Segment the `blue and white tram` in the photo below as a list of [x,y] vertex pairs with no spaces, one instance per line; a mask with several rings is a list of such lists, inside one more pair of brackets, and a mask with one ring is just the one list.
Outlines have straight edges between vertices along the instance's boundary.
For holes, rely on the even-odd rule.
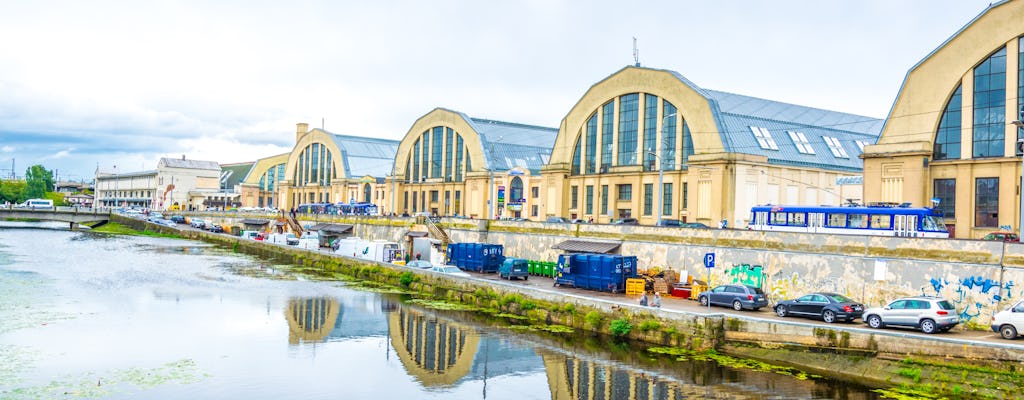
[[949,233],[940,212],[929,208],[873,206],[756,206],[751,209],[752,215],[748,229],[766,231],[825,233],[834,234],[910,237],[949,238]]

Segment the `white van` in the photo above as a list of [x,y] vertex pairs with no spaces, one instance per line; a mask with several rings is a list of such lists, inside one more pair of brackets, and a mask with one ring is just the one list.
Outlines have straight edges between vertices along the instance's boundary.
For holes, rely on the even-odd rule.
[[357,246],[355,253],[357,258],[381,262],[390,263],[396,261],[402,260],[403,254],[402,247],[398,243],[381,240],[374,240],[372,241],[361,241]]
[[993,318],[991,324],[991,329],[1005,339],[1013,340],[1017,338],[1020,334],[1024,333],[1024,300],[1021,300],[1011,307],[997,313]]
[[54,208],[53,201],[48,199],[28,199],[27,201],[18,206],[21,208],[53,210]]

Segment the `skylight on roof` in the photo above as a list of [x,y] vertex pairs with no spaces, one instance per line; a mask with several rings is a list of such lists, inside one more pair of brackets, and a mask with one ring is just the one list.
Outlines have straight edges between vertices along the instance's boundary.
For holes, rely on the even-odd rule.
[[750,126],[750,129],[754,135],[758,142],[759,146],[763,149],[778,150],[778,146],[768,130],[760,127]]
[[787,132],[797,148],[798,151],[803,154],[816,154],[814,150],[809,143],[804,133],[800,132],[787,131]]
[[867,143],[863,141],[858,140],[854,143],[856,143],[860,151],[862,152],[864,151],[864,147],[868,144]]
[[838,138],[827,136],[822,136],[828,146],[835,157],[840,158],[849,158],[849,157],[846,151],[843,147]]

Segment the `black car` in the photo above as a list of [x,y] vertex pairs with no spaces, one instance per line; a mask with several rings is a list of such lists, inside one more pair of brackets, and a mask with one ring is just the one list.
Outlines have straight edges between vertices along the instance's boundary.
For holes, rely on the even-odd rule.
[[684,223],[678,220],[674,219],[661,219],[656,222],[655,226],[668,227],[683,227]]
[[208,227],[210,232],[215,233],[223,233],[224,231],[223,227],[220,225],[213,224],[209,224]]
[[839,320],[850,322],[861,317],[866,309],[864,305],[840,294],[832,293],[811,293],[796,299],[781,301],[775,306],[775,312],[779,317],[794,316],[799,316],[815,318],[820,318],[829,324]]
[[170,220],[176,223],[180,224],[184,224],[185,222],[185,217],[181,215],[174,215],[170,217]]
[[615,219],[611,221],[612,226],[613,225],[639,225],[638,219],[634,218],[618,218],[620,219]]

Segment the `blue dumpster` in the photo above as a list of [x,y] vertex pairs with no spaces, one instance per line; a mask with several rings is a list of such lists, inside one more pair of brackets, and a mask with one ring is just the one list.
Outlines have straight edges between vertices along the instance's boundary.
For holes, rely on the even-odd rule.
[[446,264],[454,265],[463,270],[479,272],[497,272],[504,260],[503,249],[502,245],[483,243],[456,243],[448,245]]
[[616,293],[625,291],[626,279],[635,278],[637,261],[635,256],[610,255],[605,254],[574,254],[570,255],[560,255],[557,264],[554,286],[567,285],[592,290]]

